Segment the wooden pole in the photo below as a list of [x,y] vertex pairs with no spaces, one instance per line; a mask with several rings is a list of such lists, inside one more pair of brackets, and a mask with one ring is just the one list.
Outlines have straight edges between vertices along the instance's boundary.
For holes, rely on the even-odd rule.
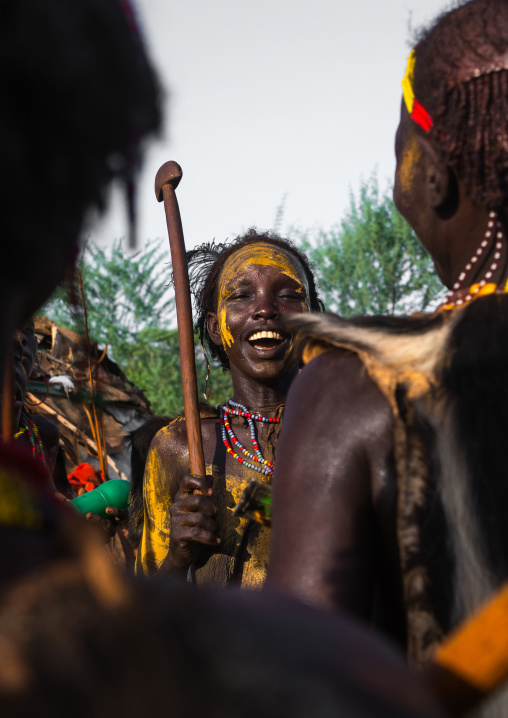
[[175,191],[182,177],[182,169],[175,161],[169,161],[162,165],[155,178],[155,192],[158,201],[164,203],[172,262],[175,291],[183,395],[191,474],[205,476],[205,468],[198,403],[197,379],[196,374],[191,299],[184,239],[180,213]]

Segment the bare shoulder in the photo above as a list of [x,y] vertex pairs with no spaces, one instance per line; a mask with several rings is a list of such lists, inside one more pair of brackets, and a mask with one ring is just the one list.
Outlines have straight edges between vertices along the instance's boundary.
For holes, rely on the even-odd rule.
[[[156,474],[161,477],[165,476],[165,483],[170,485],[171,494],[175,494],[181,481],[186,474],[190,472],[186,421],[182,418],[169,424],[158,431],[151,442],[147,463],[148,473]],[[201,417],[201,430],[206,464],[211,462],[211,457],[214,457],[217,438],[217,430],[218,418],[214,416]]]
[[162,428],[156,433],[151,442],[146,461],[143,482],[145,494],[156,497],[163,495],[173,499],[188,468],[188,454],[185,423],[183,420],[174,422]]
[[158,431],[155,435],[150,445],[150,453],[155,453],[166,459],[171,459],[187,450],[187,441],[186,424],[184,419],[180,419],[172,422]]
[[341,442],[345,441],[345,436],[357,446],[362,444],[370,454],[379,442],[386,443],[388,436],[391,440],[393,425],[393,415],[389,404],[379,388],[369,376],[362,362],[356,354],[339,349],[331,349],[321,354],[304,367],[291,387],[288,399],[286,423],[302,414],[310,414],[318,424],[324,436],[333,435],[341,437]]

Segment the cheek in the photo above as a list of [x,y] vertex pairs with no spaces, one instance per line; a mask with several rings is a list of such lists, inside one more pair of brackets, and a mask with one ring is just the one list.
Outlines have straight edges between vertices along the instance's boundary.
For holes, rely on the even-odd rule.
[[421,202],[421,194],[423,187],[421,180],[421,154],[417,139],[414,137],[408,141],[400,159],[397,163],[394,186],[393,197],[395,205],[400,214],[406,218],[411,223],[411,215],[414,214],[414,210]]

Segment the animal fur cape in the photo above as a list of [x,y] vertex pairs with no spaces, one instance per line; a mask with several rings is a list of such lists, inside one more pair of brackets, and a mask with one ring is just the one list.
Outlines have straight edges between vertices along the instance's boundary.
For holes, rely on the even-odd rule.
[[508,295],[496,294],[480,298],[460,309],[429,316],[357,318],[348,322],[334,315],[306,314],[290,319],[291,328],[297,329],[305,363],[332,346],[356,353],[390,404],[394,417],[394,445],[398,491],[398,538],[408,630],[408,651],[411,661],[424,664],[440,639],[484,600],[508,575],[508,463],[505,451],[508,441]]

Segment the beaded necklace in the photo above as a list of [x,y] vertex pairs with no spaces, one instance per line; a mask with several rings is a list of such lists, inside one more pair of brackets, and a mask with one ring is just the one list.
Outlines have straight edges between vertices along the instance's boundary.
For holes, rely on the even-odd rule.
[[[223,443],[227,452],[240,463],[255,471],[268,476],[272,475],[274,469],[274,465],[263,457],[256,437],[256,433],[254,421],[258,421],[266,423],[280,423],[280,417],[264,417],[259,414],[254,414],[247,409],[244,405],[234,402],[230,399],[228,402],[217,407],[220,413],[220,424]],[[249,427],[251,440],[254,450],[254,454],[248,451],[237,438],[231,427],[228,415],[238,416],[246,419]],[[234,451],[231,445],[232,444],[244,455],[242,456]],[[246,459],[250,459],[259,465],[254,464]]]
[[[489,281],[498,267],[503,247],[503,233],[502,226],[495,211],[491,211],[490,213],[484,238],[475,252],[460,274],[445,302],[442,308],[449,309],[456,306],[460,306],[469,302],[477,296],[490,293],[496,289],[498,285],[492,285]],[[491,241],[492,235],[495,235],[495,248],[493,261],[484,276],[478,283],[474,284],[465,291],[465,296],[452,300],[452,298],[456,292],[463,290],[463,284],[467,276],[479,259]]]
[[38,428],[28,417],[22,415],[21,420],[21,424],[22,428],[14,435],[14,439],[20,438],[26,431],[32,448],[32,453],[35,458],[39,458],[46,467],[47,465],[46,458],[43,445]]

